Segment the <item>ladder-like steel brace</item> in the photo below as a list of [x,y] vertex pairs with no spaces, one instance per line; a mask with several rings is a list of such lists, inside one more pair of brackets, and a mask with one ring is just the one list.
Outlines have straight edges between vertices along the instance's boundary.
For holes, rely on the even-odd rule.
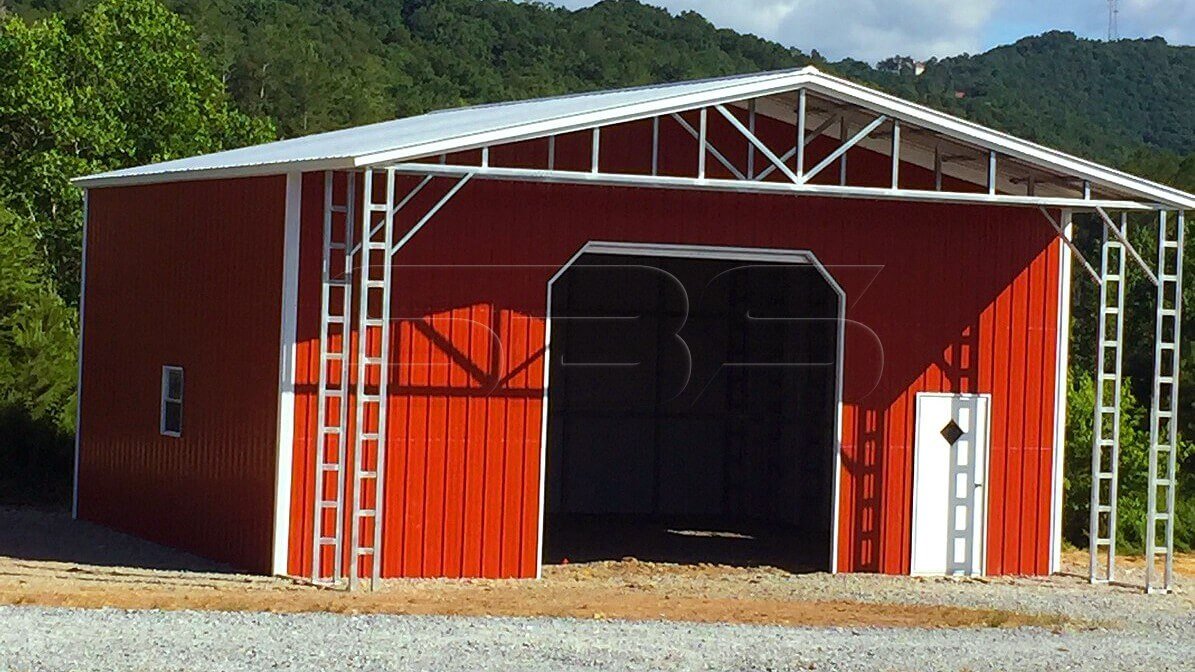
[[344,469],[348,431],[350,331],[352,312],[353,280],[353,238],[355,174],[346,175],[344,200],[338,204],[334,200],[334,173],[328,170],[324,177],[324,209],[321,269],[321,312],[320,323],[317,426],[314,463],[313,534],[311,579],[315,584],[338,585],[343,579]]
[[358,294],[356,357],[355,415],[349,587],[355,590],[363,577],[364,558],[368,557],[370,587],[376,587],[381,573],[381,541],[389,365],[390,303],[391,268],[390,253],[394,240],[391,220],[395,210],[395,172],[390,169],[385,170],[384,199],[376,202],[375,170],[367,170],[364,175],[359,252],[360,266]]
[[1106,583],[1114,580],[1117,522],[1117,505],[1121,416],[1122,366],[1125,297],[1126,249],[1121,240],[1127,238],[1128,230],[1127,217],[1122,214],[1118,229],[1121,235],[1116,237],[1109,229],[1113,225],[1105,222],[1101,252],[1097,368],[1094,384],[1095,393],[1091,477],[1089,535],[1089,580],[1093,583]]
[[[1148,474],[1146,547],[1146,592],[1169,592],[1173,585],[1174,517],[1177,479],[1177,419],[1180,355],[1183,248],[1185,240],[1184,213],[1180,211],[1171,221],[1163,210],[1159,214],[1154,368],[1150,420],[1150,440]],[[1158,554],[1162,556],[1164,566],[1160,582],[1157,574],[1156,563]],[[1162,543],[1158,544],[1159,522],[1162,526]]]

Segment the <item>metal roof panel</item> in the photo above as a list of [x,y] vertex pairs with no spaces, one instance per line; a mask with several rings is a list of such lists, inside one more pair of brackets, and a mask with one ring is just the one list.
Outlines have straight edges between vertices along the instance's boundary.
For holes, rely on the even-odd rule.
[[274,174],[293,171],[351,168],[398,162],[494,144],[556,134],[719,103],[769,95],[802,87],[925,127],[942,135],[981,146],[1036,166],[1134,193],[1139,200],[1195,210],[1195,195],[1005,134],[939,111],[809,68],[778,71],[441,110],[416,116],[193,157],[102,173],[75,179],[77,186],[96,187],[179,180]]
[[802,70],[791,70],[579,94],[440,110],[421,115],[208,154],[101,173],[76,179],[78,186],[104,186],[126,182],[160,181],[201,178],[203,173],[239,170],[236,174],[259,174],[309,168],[313,163],[325,167],[349,167],[358,165],[361,157],[390,153],[407,153],[418,148],[482,134],[567,121],[575,117],[710,93],[731,87],[738,88],[792,77]]

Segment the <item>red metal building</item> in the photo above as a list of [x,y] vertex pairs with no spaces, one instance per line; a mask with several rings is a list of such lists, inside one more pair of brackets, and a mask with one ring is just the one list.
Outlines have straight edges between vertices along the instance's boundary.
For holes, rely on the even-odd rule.
[[[688,561],[724,557],[805,569],[899,573],[1044,574],[1058,567],[1072,212],[1096,212],[1108,231],[1099,268],[1077,259],[1105,289],[1124,271],[1123,227],[1106,213],[1154,211],[1180,255],[1157,260],[1159,292],[1181,265],[1182,214],[1194,197],[806,69],[454,110],[84,178],[87,206],[76,513],[82,517],[256,571],[305,576],[321,582],[404,576],[534,577],[545,560],[680,552]],[[1113,502],[1093,502],[1098,539],[1114,535]],[[1158,438],[1158,479],[1174,471]],[[1119,362],[1119,347],[1105,346],[1100,361]],[[1102,309],[1115,313],[1115,291],[1106,291]]]

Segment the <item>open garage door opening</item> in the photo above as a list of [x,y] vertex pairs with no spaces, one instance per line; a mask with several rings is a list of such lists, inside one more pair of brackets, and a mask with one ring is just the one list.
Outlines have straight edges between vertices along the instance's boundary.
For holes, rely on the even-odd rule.
[[627,558],[663,562],[774,566],[794,571],[825,571],[833,568],[841,343],[842,293],[808,252],[591,243],[551,281],[543,558],[547,564]]

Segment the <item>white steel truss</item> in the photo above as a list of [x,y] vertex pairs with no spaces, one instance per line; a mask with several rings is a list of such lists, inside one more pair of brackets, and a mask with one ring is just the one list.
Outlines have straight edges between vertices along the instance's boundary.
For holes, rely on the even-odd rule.
[[[1089,577],[1094,583],[1114,580],[1126,276],[1130,258],[1158,288],[1155,370],[1152,401],[1147,555],[1161,555],[1165,565],[1160,584],[1152,568],[1147,578],[1149,590],[1168,590],[1172,573],[1177,391],[1183,231],[1183,214],[1175,203],[1154,201],[1093,183],[1089,179],[1025,168],[1023,155],[1007,156],[985,146],[969,146],[945,134],[949,129],[913,124],[896,108],[859,109],[857,99],[827,106],[827,91],[814,87],[798,87],[747,100],[727,100],[688,110],[677,108],[637,120],[651,124],[650,145],[643,147],[651,166],[640,172],[608,170],[602,159],[602,125],[589,127],[589,159],[583,168],[560,168],[555,135],[549,134],[542,166],[505,166],[494,163],[491,145],[476,145],[472,161],[420,158],[366,170],[360,240],[348,246],[347,254],[362,256],[362,270],[358,297],[355,415],[358,431],[355,440],[350,584],[356,585],[360,557],[372,555],[373,581],[380,570],[382,481],[379,477],[385,449],[384,414],[389,348],[372,349],[389,338],[390,260],[472,179],[646,188],[1037,207],[1100,289],[1090,522]],[[1084,256],[1051,211],[1092,212],[1104,226],[1098,271]],[[662,123],[676,124],[694,142],[695,161],[691,175],[662,174]],[[846,160],[856,146],[889,156],[891,169],[887,187],[850,184]],[[1128,239],[1128,213],[1152,211],[1159,215],[1159,259],[1155,273]],[[400,237],[393,232],[395,216],[437,177],[453,178],[454,184]],[[780,153],[757,134],[761,115],[793,124],[792,146]],[[900,168],[907,163],[933,170],[933,189],[904,187]],[[742,143],[741,147],[718,146],[710,136],[711,117],[725,120]],[[818,137],[838,142],[809,168],[807,147]],[[401,175],[422,176],[422,180],[395,204],[395,177]],[[385,203],[372,202],[376,173],[386,175]],[[360,500],[365,480],[374,482],[375,499]],[[837,180],[812,182],[837,163]],[[358,527],[359,517],[373,523],[371,534]],[[380,302],[366,296],[375,289],[384,297]],[[720,166],[721,176],[710,175],[710,165]],[[743,164],[730,157],[746,157]]]
[[[457,177],[468,176],[499,180],[802,195],[1069,208],[1080,211],[1098,208],[1121,212],[1158,210],[1174,206],[1168,201],[1155,201],[1123,188],[1093,183],[1084,170],[1071,174],[1035,165],[1021,152],[1002,153],[996,145],[903,108],[856,97],[855,92],[811,85],[769,89],[766,95],[740,99],[726,99],[686,108],[670,108],[663,113],[635,118],[620,117],[616,122],[566,130],[591,134],[591,155],[586,168],[561,168],[556,160],[556,133],[512,137],[513,142],[547,138],[549,146],[541,166],[503,166],[490,161],[492,144],[482,143],[454,150],[480,152],[480,161],[446,161],[447,154],[418,156],[388,165],[401,173]],[[611,170],[603,166],[601,155],[603,129],[634,122],[651,123],[650,171]],[[674,123],[696,142],[696,167],[690,175],[660,174],[661,123]],[[852,148],[864,148],[890,157],[891,173],[887,187],[850,184],[846,162]],[[764,117],[793,127],[792,148],[771,147],[759,136],[757,120]],[[743,164],[728,157],[739,153],[738,147],[719,146],[708,136],[712,117],[723,120],[737,132],[747,159]],[[913,164],[934,172],[934,188],[910,188],[902,184],[901,165]],[[838,146],[809,166],[808,147],[818,138],[838,140]],[[813,181],[836,163],[839,167],[837,184]],[[715,177],[706,168],[710,158],[726,173]],[[974,188],[957,188],[960,180]]]

